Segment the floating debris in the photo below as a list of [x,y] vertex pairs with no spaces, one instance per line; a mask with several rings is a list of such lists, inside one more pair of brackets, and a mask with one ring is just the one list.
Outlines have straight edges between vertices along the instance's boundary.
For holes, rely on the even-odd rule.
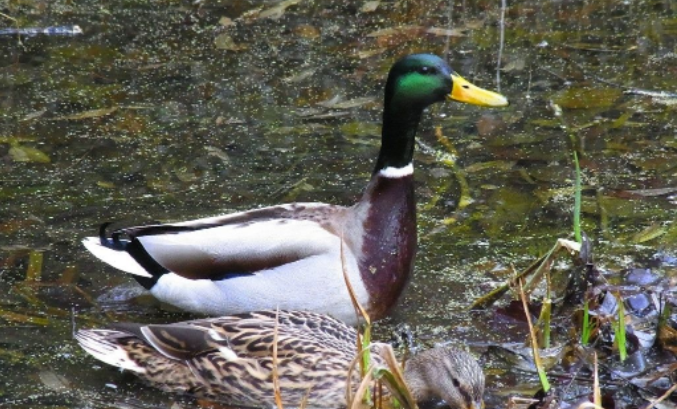
[[38,28],[10,28],[0,29],[0,36],[8,36],[17,35],[31,37],[40,35],[55,36],[76,36],[84,33],[80,26],[76,25],[70,26],[62,26]]

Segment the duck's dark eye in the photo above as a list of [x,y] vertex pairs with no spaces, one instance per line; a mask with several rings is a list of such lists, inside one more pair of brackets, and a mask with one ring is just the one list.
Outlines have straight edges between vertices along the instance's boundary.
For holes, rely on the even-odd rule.
[[421,66],[423,67],[418,67],[417,72],[421,74],[431,74],[435,72],[435,70],[433,67],[425,66]]

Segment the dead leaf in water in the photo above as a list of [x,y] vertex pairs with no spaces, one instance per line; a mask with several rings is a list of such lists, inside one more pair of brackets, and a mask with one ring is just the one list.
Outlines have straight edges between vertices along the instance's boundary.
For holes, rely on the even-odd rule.
[[283,82],[290,83],[297,83],[302,81],[312,76],[316,71],[316,69],[308,69],[284,78],[282,80]]
[[664,321],[659,328],[658,333],[658,340],[662,349],[670,351],[673,353],[677,353],[677,330],[676,330],[666,323]]
[[465,37],[464,29],[451,29],[432,27],[425,30],[426,33],[436,35],[434,36],[457,37]]
[[418,33],[424,30],[424,28],[420,26],[406,25],[407,26],[393,27],[378,30],[371,32],[366,35],[368,37],[378,37],[391,36],[401,34],[411,34]]
[[307,39],[315,39],[320,37],[320,33],[319,29],[311,25],[305,24],[300,25],[293,29],[294,34],[295,34],[302,38]]
[[520,71],[524,70],[525,66],[526,66],[526,62],[524,58],[518,58],[508,62],[501,70],[505,72]]
[[230,164],[230,158],[226,152],[219,148],[212,146],[205,146],[205,150],[206,148],[208,156],[213,156],[217,158],[222,161],[222,163],[226,165]]
[[665,234],[667,230],[658,224],[654,223],[633,236],[632,238],[633,242],[638,243],[643,243],[652,240]]
[[431,27],[427,28],[422,26],[410,25],[404,25],[397,27],[393,27],[377,30],[367,34],[367,37],[384,37],[398,35],[411,35],[409,36],[418,35],[424,33],[432,34],[436,36],[448,36],[461,37],[465,36],[463,29],[451,29],[436,27]]
[[376,97],[361,97],[349,100],[342,101],[337,97],[332,98],[332,99],[318,103],[317,105],[322,106],[326,108],[339,109],[349,109],[365,105],[376,101]]
[[235,25],[235,23],[231,18],[223,16],[219,21],[219,24],[224,27],[229,27]]
[[44,110],[35,111],[26,115],[25,117],[21,119],[22,123],[24,121],[27,121],[39,118],[43,116],[47,111],[46,109],[42,109]]
[[34,163],[50,163],[51,161],[48,155],[38,149],[26,146],[18,145],[18,144],[11,147],[9,151],[9,154],[15,162]]
[[85,111],[78,113],[70,115],[54,118],[56,120],[79,120],[97,118],[104,116],[110,115],[118,110],[117,105],[112,107],[104,108]]
[[43,252],[32,250],[29,255],[29,261],[28,266],[26,272],[26,277],[25,281],[30,282],[35,282],[41,280],[43,261]]
[[217,49],[231,51],[239,51],[246,50],[248,47],[245,45],[237,44],[229,34],[224,33],[219,35],[214,39],[214,43]]
[[287,8],[291,6],[295,5],[301,2],[301,0],[286,0],[281,2],[277,5],[271,8],[265,10],[261,12],[258,16],[260,18],[269,18],[275,20],[281,18],[284,14]]
[[622,96],[622,91],[615,88],[601,88],[579,87],[571,87],[559,93],[553,99],[556,104],[564,108],[573,109],[607,108],[612,106],[615,101]]
[[667,188],[644,189],[640,189],[623,191],[631,195],[636,195],[642,197],[651,197],[666,196],[671,194],[677,192],[677,187],[665,187]]
[[43,326],[47,326],[50,322],[49,319],[43,317],[33,316],[22,314],[7,310],[0,310],[0,318],[12,322],[23,324],[31,324]]
[[378,1],[368,1],[364,3],[360,9],[360,12],[366,13],[373,12],[377,9],[381,2],[377,0]]
[[384,48],[376,48],[378,49],[368,50],[358,51],[356,56],[360,59],[370,58],[370,57],[384,53],[387,50]]
[[50,390],[62,392],[71,388],[71,384],[69,380],[65,377],[52,371],[41,371],[38,375],[40,380],[44,386]]

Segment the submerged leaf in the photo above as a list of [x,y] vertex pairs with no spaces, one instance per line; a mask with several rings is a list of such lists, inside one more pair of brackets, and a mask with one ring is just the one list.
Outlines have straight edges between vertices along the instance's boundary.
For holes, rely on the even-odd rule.
[[654,223],[633,236],[632,240],[637,243],[641,243],[649,241],[661,236],[665,234],[667,230],[658,224]]
[[43,116],[47,111],[46,109],[42,109],[44,110],[35,111],[26,115],[25,117],[20,120],[22,121],[27,121],[39,118]]
[[437,36],[458,37],[464,37],[465,35],[462,29],[449,29],[436,27],[432,27],[425,30],[426,33],[432,34]]
[[261,12],[258,16],[260,18],[264,18],[277,19],[281,18],[284,14],[287,8],[293,5],[295,5],[301,2],[301,0],[286,0],[281,2],[277,5]]
[[52,162],[48,155],[39,150],[35,148],[19,145],[15,145],[10,148],[9,153],[13,160],[17,162],[47,163]]
[[378,30],[371,32],[366,35],[368,37],[379,37],[390,36],[400,34],[410,34],[419,33],[425,30],[425,28],[421,26],[409,25],[404,25],[397,27],[391,27]]
[[231,51],[239,51],[246,50],[248,47],[244,45],[237,44],[229,34],[223,33],[218,36],[214,39],[214,43],[217,49]]
[[43,259],[43,252],[39,251],[31,251],[29,257],[29,261],[27,270],[26,275],[26,281],[40,281],[42,273]]
[[235,25],[235,23],[231,18],[224,16],[219,20],[219,24],[224,27],[227,27]]
[[51,371],[41,371],[38,375],[40,380],[44,386],[53,391],[64,391],[70,389],[71,385],[70,381],[62,375]]
[[363,97],[355,98],[350,100],[340,101],[340,98],[336,97],[326,101],[324,101],[317,104],[326,108],[339,109],[349,109],[357,107],[371,103],[376,101],[376,97]]
[[571,87],[561,92],[553,98],[554,102],[563,108],[574,109],[607,108],[613,105],[616,100],[621,97],[622,93],[619,89],[612,88]]
[[109,115],[113,113],[119,109],[116,105],[112,107],[90,110],[74,114],[56,118],[54,119],[59,120],[81,120],[86,119],[97,118]]
[[360,12],[367,13],[375,11],[377,9],[381,2],[378,0],[374,0],[376,1],[368,1],[364,3],[360,9]]

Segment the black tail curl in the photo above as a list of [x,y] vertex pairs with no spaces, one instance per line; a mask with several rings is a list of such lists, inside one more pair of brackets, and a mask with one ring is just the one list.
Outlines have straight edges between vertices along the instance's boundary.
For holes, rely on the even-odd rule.
[[113,223],[109,222],[105,222],[100,226],[99,231],[99,236],[101,245],[105,247],[120,251],[125,251],[130,242],[127,240],[121,240],[119,236],[123,233],[120,230],[116,230],[111,233],[111,237],[108,239],[106,229]]

